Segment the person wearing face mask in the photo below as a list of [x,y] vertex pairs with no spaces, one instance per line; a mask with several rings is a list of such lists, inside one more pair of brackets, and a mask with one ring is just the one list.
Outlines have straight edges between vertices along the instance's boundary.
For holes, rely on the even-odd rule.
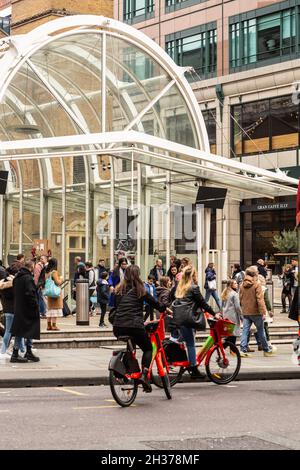
[[235,330],[234,331],[234,335],[227,338],[227,342],[228,341],[232,343],[235,344],[238,336],[240,336],[241,330],[240,326],[242,313],[240,303],[238,292],[238,284],[235,279],[231,279],[227,281],[226,287],[223,291],[221,295],[223,313],[223,317],[232,321],[236,324]]

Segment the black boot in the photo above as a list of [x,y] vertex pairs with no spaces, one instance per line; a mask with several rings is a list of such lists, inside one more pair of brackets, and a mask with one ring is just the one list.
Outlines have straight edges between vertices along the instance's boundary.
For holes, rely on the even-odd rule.
[[27,349],[26,353],[24,357],[29,361],[35,362],[39,362],[40,360],[40,358],[36,356],[32,353],[31,347],[27,347]]
[[146,393],[148,393],[152,392],[152,388],[150,382],[148,378],[148,375],[149,369],[144,367],[142,372],[142,376],[141,379],[143,388]]
[[193,366],[189,368],[190,375],[191,379],[195,380],[200,379],[206,378],[205,377],[205,375],[200,372],[197,366]]
[[27,363],[28,361],[28,359],[24,357],[19,356],[18,353],[18,349],[15,349],[14,347],[13,352],[10,361],[10,362],[15,363]]

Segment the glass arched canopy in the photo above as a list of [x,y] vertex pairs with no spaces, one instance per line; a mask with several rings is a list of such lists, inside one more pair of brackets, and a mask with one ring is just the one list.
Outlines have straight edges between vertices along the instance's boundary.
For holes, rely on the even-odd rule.
[[[53,245],[72,254],[84,252],[89,257],[102,250],[109,250],[111,263],[116,249],[114,238],[121,238],[120,232],[110,233],[110,239],[100,246],[93,240],[92,227],[103,222],[99,204],[116,204],[116,199],[128,197],[132,205],[153,200],[163,202],[169,201],[195,200],[195,189],[191,183],[191,177],[229,188],[230,196],[240,199],[257,196],[273,197],[284,194],[294,194],[297,181],[280,173],[274,173],[210,154],[207,133],[197,101],[184,75],[186,69],[177,66],[159,46],[138,30],[117,21],[103,17],[77,15],[56,20],[41,26],[26,35],[5,38],[0,46],[0,164],[10,172],[8,199],[12,208],[11,217],[18,219],[19,229],[13,229],[12,241],[6,240],[6,252],[14,252],[31,245],[34,238],[51,239]],[[135,248],[139,257],[148,250],[138,237]],[[140,189],[148,185],[153,189],[147,197]],[[162,249],[169,255],[171,241]],[[167,186],[167,197],[165,183],[171,181],[176,187]],[[68,257],[61,262],[70,266]],[[181,181],[181,189],[176,185],[176,181]]]

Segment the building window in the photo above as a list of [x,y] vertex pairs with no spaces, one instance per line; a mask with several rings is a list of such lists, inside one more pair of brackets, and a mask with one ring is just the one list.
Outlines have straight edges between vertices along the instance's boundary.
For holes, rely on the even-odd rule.
[[[166,51],[179,66],[191,66],[201,77],[209,77],[215,75],[217,62],[217,29],[209,29],[205,30],[205,25],[203,25],[196,34],[189,34],[185,31],[183,31],[174,35],[174,39],[166,41]],[[193,28],[194,32],[197,28]]]
[[231,112],[232,116],[231,123],[232,142],[231,147],[236,155],[257,154],[261,152],[267,152],[284,150],[297,148],[299,145],[299,104],[294,104],[292,100],[291,96],[284,96],[237,105],[232,107]]
[[202,113],[205,123],[209,141],[211,153],[217,154],[216,153],[216,110],[214,109],[211,109],[207,110],[203,110]]
[[84,157],[82,156],[74,156],[73,159],[73,182],[74,184],[79,183],[84,183],[86,178],[85,177],[85,168]]
[[[292,57],[299,50],[299,40],[296,40],[296,20],[299,23],[298,7],[294,7],[267,14],[263,14],[267,8],[256,10],[247,14],[248,17],[254,16],[244,20],[245,13],[236,17],[231,17],[229,34],[230,38],[230,69],[232,72],[237,70],[246,69],[256,66],[265,65],[282,60],[286,60]],[[285,1],[283,7],[288,3]]]
[[145,19],[153,16],[154,12],[154,7],[155,3],[154,0],[124,0],[124,21],[129,22],[141,21]]
[[0,29],[2,29],[6,34],[10,35],[10,29],[11,19],[11,15],[4,17],[0,17]]

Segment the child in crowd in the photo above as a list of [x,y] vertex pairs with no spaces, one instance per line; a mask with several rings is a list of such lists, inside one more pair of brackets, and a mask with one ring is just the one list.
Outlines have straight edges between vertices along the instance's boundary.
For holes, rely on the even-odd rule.
[[[155,286],[155,282],[156,282],[155,276],[150,274],[148,277],[148,282],[144,284],[146,289],[147,294],[151,295],[154,299],[156,302],[157,300],[157,291]],[[153,307],[148,304],[145,305],[145,310],[146,312],[144,317],[144,321],[146,321],[150,315],[150,321],[154,321],[154,311]]]
[[101,313],[99,325],[100,328],[106,327],[104,320],[107,308],[108,303],[109,301],[110,287],[107,280],[109,275],[109,273],[105,271],[100,274],[100,277],[97,282],[97,300],[100,306]]

